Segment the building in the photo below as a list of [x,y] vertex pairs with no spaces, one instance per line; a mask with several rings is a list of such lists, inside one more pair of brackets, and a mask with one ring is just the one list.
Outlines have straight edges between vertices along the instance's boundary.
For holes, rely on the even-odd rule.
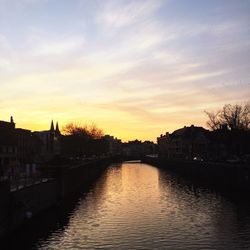
[[148,155],[155,156],[157,153],[157,146],[154,142],[150,141],[145,141],[142,143],[143,151],[143,155]]
[[127,157],[137,158],[139,159],[144,156],[147,155],[151,155],[155,154],[156,150],[156,146],[155,143],[148,141],[144,141],[144,142],[137,140],[133,140],[135,141],[130,141],[126,143],[123,143],[123,155]]
[[17,157],[20,167],[21,171],[27,173],[25,174],[29,175],[36,172],[37,165],[41,160],[41,156],[42,142],[39,137],[38,137],[33,133],[29,130],[20,128],[16,128],[17,144]]
[[159,151],[159,157],[163,158],[174,159],[184,159],[188,160],[199,159],[207,159],[209,151],[209,131],[201,127],[197,127],[193,125],[189,127],[184,127],[180,129],[174,131],[172,134],[168,133],[157,138],[157,140]]
[[41,131],[37,131],[33,132],[33,135],[37,137],[41,140],[41,150],[40,157],[42,161],[46,161],[51,159],[56,156],[60,155],[61,151],[61,131],[60,133],[58,122],[56,124],[56,128],[54,128],[54,124],[52,119],[50,128],[49,130]]
[[0,176],[6,176],[15,175],[18,171],[17,149],[17,138],[15,128],[15,124],[13,120],[13,117],[11,117],[10,122],[2,121],[0,121]]
[[36,172],[36,164],[41,161],[41,151],[43,143],[37,135],[29,130],[20,128],[16,128],[16,124],[14,122],[13,117],[11,117],[10,122],[0,121],[0,174],[5,176],[16,177],[21,174],[30,174]]
[[107,143],[107,154],[111,156],[114,156],[121,155],[122,149],[122,143],[120,139],[114,138],[114,136],[106,135],[101,138]]
[[250,155],[250,130],[236,129],[231,129],[226,126],[221,126],[221,128],[210,132],[210,139],[211,143],[210,148],[210,159],[214,161],[226,161],[230,162],[232,159],[232,162],[236,160],[240,162],[245,162]]

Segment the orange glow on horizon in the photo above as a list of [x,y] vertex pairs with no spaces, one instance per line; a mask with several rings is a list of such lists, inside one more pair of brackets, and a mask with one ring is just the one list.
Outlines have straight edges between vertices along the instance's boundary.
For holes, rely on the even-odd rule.
[[[185,125],[189,125],[194,124],[192,123],[185,123],[181,124],[177,123],[173,123],[170,125],[165,127],[157,126],[152,128],[148,128],[148,130],[141,130],[137,128],[129,127],[131,128],[124,129],[124,126],[115,123],[111,126],[109,122],[103,121],[105,122],[99,121],[98,123],[92,122],[86,122],[82,119],[72,120],[60,118],[60,119],[53,118],[44,120],[33,120],[33,122],[28,121],[23,119],[19,119],[19,116],[13,116],[17,128],[21,128],[28,129],[32,131],[41,131],[50,129],[50,124],[53,119],[54,123],[58,122],[61,132],[63,132],[63,127],[71,122],[76,123],[82,125],[88,125],[95,124],[99,128],[103,130],[104,134],[108,134],[120,139],[125,142],[137,139],[143,141],[148,140],[156,142],[157,137],[161,134],[165,134],[167,132],[172,132],[175,130],[185,126]],[[195,125],[200,126],[201,123],[194,123]],[[0,119],[2,120],[9,121],[9,118],[5,119]]]

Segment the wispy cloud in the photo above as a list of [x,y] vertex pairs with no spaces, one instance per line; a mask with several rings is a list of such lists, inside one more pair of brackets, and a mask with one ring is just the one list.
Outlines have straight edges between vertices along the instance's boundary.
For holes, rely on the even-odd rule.
[[82,50],[84,45],[84,39],[81,37],[66,37],[57,38],[53,40],[44,39],[44,38],[35,37],[31,37],[29,40],[31,47],[34,44],[33,48],[31,50],[31,54],[37,56],[48,56],[67,55],[70,53],[74,52],[78,52]]
[[[0,26],[0,92],[5,93],[0,96],[1,111],[4,118],[17,113],[17,118],[27,126],[29,119],[31,128],[41,128],[53,117],[58,116],[63,123],[73,120],[95,121],[107,132],[129,140],[136,137],[143,139],[154,139],[159,133],[190,123],[205,125],[204,109],[215,109],[227,102],[237,102],[249,98],[250,67],[249,56],[250,50],[249,37],[249,3],[222,0],[215,4],[213,1],[201,2],[190,0],[188,4],[184,1],[143,0],[71,1],[23,0],[19,1],[15,0],[9,1],[0,0],[1,21]],[[44,120],[39,123],[33,120]]]
[[135,1],[127,0],[129,1],[121,0],[111,0],[102,2],[102,7],[100,12],[97,16],[97,21],[102,24],[107,28],[122,28],[134,25],[147,20],[149,18],[158,10],[161,5],[161,1],[157,0],[141,0]]

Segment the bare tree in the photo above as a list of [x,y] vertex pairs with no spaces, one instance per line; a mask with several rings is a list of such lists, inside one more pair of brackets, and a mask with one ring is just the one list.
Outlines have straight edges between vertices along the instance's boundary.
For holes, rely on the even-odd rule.
[[236,104],[235,105],[229,104],[224,105],[222,109],[216,112],[211,112],[205,111],[206,115],[207,115],[209,120],[207,122],[208,127],[213,130],[219,129],[222,125],[226,125],[231,129],[241,129],[246,130],[250,129],[250,102],[246,102],[248,103],[242,105]]
[[63,127],[63,133],[66,135],[74,135],[83,136],[87,136],[88,134],[86,126],[82,126],[79,124],[74,123],[71,123],[67,124],[67,125]]
[[242,122],[245,128],[250,129],[250,101],[248,102],[247,102],[243,109],[242,116]]
[[226,104],[223,108],[221,114],[222,121],[223,119],[227,125],[232,129],[242,128],[241,120],[242,106],[241,106],[237,104],[236,105]]
[[75,135],[83,137],[87,137],[95,139],[98,139],[102,137],[103,135],[103,131],[97,127],[97,126],[93,124],[89,126],[88,125],[84,125],[73,123],[68,123],[63,129],[64,134],[69,135]]
[[104,135],[103,130],[98,128],[95,124],[93,124],[89,126],[88,125],[87,130],[89,134],[90,135],[95,139],[99,139]]
[[211,112],[205,111],[205,112],[209,119],[207,122],[207,126],[212,130],[215,130],[220,128],[221,126],[222,121],[221,121],[220,117],[221,111]]

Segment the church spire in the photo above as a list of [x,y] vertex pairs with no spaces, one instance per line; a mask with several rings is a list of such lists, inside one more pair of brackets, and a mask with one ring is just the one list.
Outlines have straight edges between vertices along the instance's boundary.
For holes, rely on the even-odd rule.
[[60,133],[58,122],[56,122],[56,132],[59,133]]
[[51,124],[50,131],[54,131],[54,124],[52,119]]

